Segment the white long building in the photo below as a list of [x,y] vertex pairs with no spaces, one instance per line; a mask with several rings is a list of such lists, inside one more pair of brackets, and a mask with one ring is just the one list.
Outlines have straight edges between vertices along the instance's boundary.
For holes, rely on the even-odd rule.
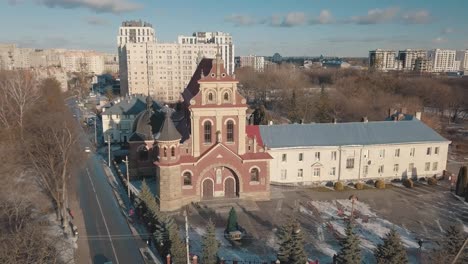
[[440,176],[446,168],[449,141],[418,120],[408,121],[392,121],[326,124],[302,124],[260,126],[259,130],[264,144],[268,152],[274,158],[270,162],[270,181],[274,184],[295,184],[306,185],[320,182],[353,181],[365,181],[371,179],[383,179],[425,177],[436,175]]
[[455,62],[456,55],[456,51],[454,50],[439,49],[436,49],[428,51],[428,58],[432,63],[432,68],[433,72],[447,72],[458,71],[457,65]]

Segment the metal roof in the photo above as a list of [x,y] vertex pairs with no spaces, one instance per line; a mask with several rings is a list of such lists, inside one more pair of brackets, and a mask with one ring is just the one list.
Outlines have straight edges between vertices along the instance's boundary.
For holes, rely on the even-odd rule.
[[260,126],[260,132],[264,143],[270,148],[305,147],[314,146],[335,146],[358,145],[394,144],[405,143],[434,142],[448,142],[448,140],[439,135],[439,134],[418,120],[411,120],[413,121],[395,122],[383,121],[371,122],[329,123],[305,124],[273,125],[264,125]]
[[[147,97],[138,95],[130,98],[125,98],[120,100],[120,102],[114,104],[114,105],[107,109],[101,114],[104,115],[117,115],[115,114],[124,115],[136,115],[145,110],[146,110],[146,98]],[[153,104],[153,110],[157,110],[161,108],[158,104],[158,103],[154,101]]]

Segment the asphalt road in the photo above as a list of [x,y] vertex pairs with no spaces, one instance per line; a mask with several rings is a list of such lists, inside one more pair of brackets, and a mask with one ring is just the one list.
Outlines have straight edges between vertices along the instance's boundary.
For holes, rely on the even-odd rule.
[[[118,204],[115,199],[112,188],[107,179],[103,166],[102,159],[93,152],[88,155],[85,167],[79,172],[76,183],[80,207],[83,213],[86,230],[80,232],[79,239],[85,239],[88,243],[92,263],[100,264],[111,261],[114,264],[137,263],[144,263],[138,248],[143,247],[144,243],[137,237],[132,236],[132,234]],[[71,99],[66,102],[78,120],[81,115],[74,99]],[[84,131],[81,131],[81,146],[93,146]]]

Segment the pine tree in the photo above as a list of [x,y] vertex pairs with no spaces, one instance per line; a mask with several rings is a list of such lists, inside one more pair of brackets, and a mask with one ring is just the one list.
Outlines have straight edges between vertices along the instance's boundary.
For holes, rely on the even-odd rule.
[[293,226],[292,221],[288,221],[280,227],[278,232],[279,248],[277,255],[278,261],[279,259],[281,263],[288,263],[291,256],[292,249],[293,245],[292,240],[292,234]]
[[141,187],[140,196],[139,194],[140,202],[144,204],[145,207],[147,207],[148,201],[153,197],[154,197],[150,189],[145,180],[143,180]]
[[456,191],[456,195],[461,196],[463,196],[467,187],[468,183],[468,170],[466,166],[464,166],[460,168],[459,173],[457,178]]
[[187,263],[186,245],[180,237],[179,230],[177,224],[174,223],[169,229],[170,251],[172,263],[177,264],[182,264]]
[[322,86],[319,98],[317,103],[316,104],[316,109],[315,118],[316,122],[321,123],[327,123],[331,121],[330,114],[331,110],[330,109],[329,100],[327,92],[325,90],[324,86]]
[[289,261],[289,263],[294,264],[303,264],[307,262],[307,257],[306,253],[304,249],[304,234],[299,223],[295,220],[294,219],[293,225],[292,234],[291,232],[292,244],[291,251]]
[[401,241],[399,234],[393,229],[383,238],[383,244],[379,244],[375,250],[374,255],[376,259],[378,264],[404,264],[408,263],[408,261],[405,249]]
[[211,219],[208,220],[206,232],[202,239],[203,250],[202,251],[202,263],[207,264],[216,264],[218,256],[217,255],[219,247],[219,243],[216,238],[216,232],[215,227]]
[[358,237],[353,232],[351,224],[348,224],[346,231],[346,236],[340,243],[341,249],[338,255],[337,259],[338,263],[343,264],[361,264],[361,256],[360,241]]
[[156,242],[156,245],[158,249],[162,254],[164,256],[170,253],[171,244],[170,235],[170,230],[174,224],[174,221],[172,217],[166,216],[161,216],[159,219],[158,223],[156,223],[156,226],[155,231],[153,235]]
[[238,230],[237,215],[235,210],[234,207],[232,207],[229,213],[228,221],[226,231],[229,232],[236,231]]

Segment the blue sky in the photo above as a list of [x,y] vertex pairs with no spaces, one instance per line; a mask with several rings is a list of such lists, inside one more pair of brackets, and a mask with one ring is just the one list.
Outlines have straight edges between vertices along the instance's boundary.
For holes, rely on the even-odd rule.
[[367,56],[369,50],[377,48],[401,49],[406,48],[439,48],[468,49],[468,0],[449,0],[441,1],[427,0],[395,1],[379,0],[239,0],[234,1],[214,0],[162,0],[4,0],[0,3],[1,43],[16,43],[22,47],[91,49],[108,52],[116,52],[116,35],[120,24],[123,20],[140,19],[152,23],[159,41],[168,42],[175,42],[178,35],[189,35],[195,31],[223,31],[232,33],[236,47],[236,55],[254,54],[267,56],[277,52],[285,56],[317,56],[321,54],[332,56]]

